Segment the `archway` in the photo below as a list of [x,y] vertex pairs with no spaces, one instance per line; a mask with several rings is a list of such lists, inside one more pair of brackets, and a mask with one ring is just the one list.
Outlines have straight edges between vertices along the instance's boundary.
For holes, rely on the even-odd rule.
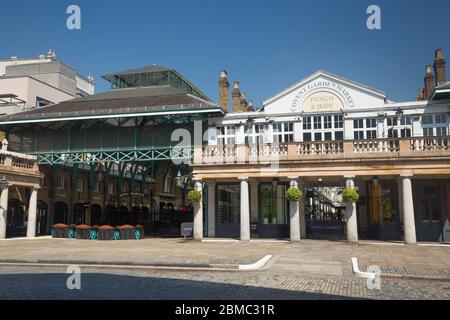
[[84,214],[85,208],[83,204],[79,203],[78,203],[73,206],[73,223],[77,225],[83,224],[84,222]]
[[91,206],[91,225],[93,226],[97,226],[101,224],[102,216],[102,209],[100,205],[96,204],[95,204]]
[[131,225],[137,225],[140,220],[140,215],[142,214],[142,210],[138,209],[140,208],[135,206],[132,209],[131,217],[131,221],[129,221]]
[[62,202],[56,202],[54,205],[54,216],[53,223],[56,224],[67,224],[68,210],[68,205]]
[[117,224],[122,224],[120,225],[126,224],[129,219],[129,212],[127,207],[125,206],[121,206],[119,210],[119,223]]
[[26,228],[25,224],[26,220],[24,216],[23,205],[21,201],[16,199],[12,199],[8,201],[7,225],[7,237],[17,237],[26,235]]
[[117,208],[112,205],[108,205],[106,208],[105,213],[105,219],[104,223],[108,224],[106,225],[111,225],[111,226],[115,224],[115,217],[118,215]]

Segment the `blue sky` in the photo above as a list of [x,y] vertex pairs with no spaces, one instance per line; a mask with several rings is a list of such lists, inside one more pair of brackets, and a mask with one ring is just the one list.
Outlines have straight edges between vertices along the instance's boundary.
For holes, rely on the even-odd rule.
[[[450,0],[420,0],[416,1],[398,0],[381,1],[375,0],[317,0],[300,1],[206,0],[124,1],[42,0],[38,1],[2,0],[2,18],[0,22],[0,35],[1,41],[0,60],[11,56],[30,57],[45,53],[50,48],[56,51],[59,58],[85,75],[93,74],[97,81],[97,91],[107,90],[110,86],[99,76],[110,72],[147,65],[158,64],[175,68],[195,84],[213,100],[218,101],[217,83],[221,68],[228,71],[230,82],[238,80],[249,98],[253,98],[256,104],[316,71],[323,69],[387,92],[393,101],[414,100],[423,81],[425,64],[433,64],[435,48],[442,48],[450,62]],[[71,4],[80,5],[82,12],[82,31],[70,31],[66,29],[66,7]],[[371,31],[366,28],[366,8],[372,4],[380,5],[382,12],[382,31]]]

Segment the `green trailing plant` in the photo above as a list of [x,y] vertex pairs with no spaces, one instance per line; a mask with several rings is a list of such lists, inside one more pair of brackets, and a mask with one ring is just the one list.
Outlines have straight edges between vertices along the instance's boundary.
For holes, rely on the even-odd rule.
[[286,199],[290,201],[294,201],[299,202],[303,195],[303,193],[299,188],[295,187],[292,187],[287,190],[285,195]]
[[197,203],[199,203],[202,199],[202,193],[199,191],[195,190],[191,190],[187,195],[188,202],[192,204]]
[[359,195],[357,191],[353,188],[345,188],[342,193],[343,199],[345,202],[350,203],[356,203],[359,199]]

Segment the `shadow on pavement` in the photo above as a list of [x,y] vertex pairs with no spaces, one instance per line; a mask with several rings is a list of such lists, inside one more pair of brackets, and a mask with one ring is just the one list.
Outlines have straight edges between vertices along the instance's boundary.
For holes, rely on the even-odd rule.
[[93,273],[81,274],[81,290],[68,290],[66,284],[69,274],[46,273],[37,273],[35,274],[16,274],[0,275],[0,299],[5,300],[67,300],[71,299],[120,300],[254,300],[330,300],[355,299],[348,297],[299,291],[292,291],[280,289],[255,287],[239,285],[192,280],[149,277],[136,277],[125,275],[120,275]]

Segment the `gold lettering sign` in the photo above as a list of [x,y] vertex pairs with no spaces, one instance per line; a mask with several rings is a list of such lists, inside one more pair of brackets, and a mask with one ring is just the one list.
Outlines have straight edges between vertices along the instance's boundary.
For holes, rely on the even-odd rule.
[[307,112],[314,112],[335,111],[339,111],[344,108],[343,102],[335,95],[329,92],[318,92],[311,95],[304,100],[302,108],[302,111]]

